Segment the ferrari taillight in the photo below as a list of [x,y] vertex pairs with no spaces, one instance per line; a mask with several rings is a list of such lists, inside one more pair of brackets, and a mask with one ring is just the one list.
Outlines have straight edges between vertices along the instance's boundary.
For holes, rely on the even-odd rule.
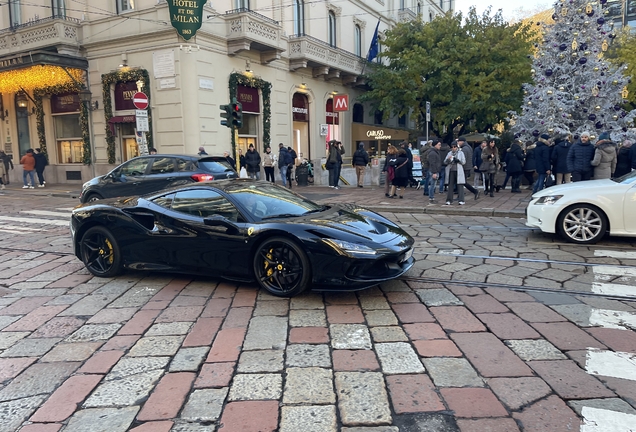
[[209,181],[214,180],[214,176],[209,174],[193,174],[191,177],[194,181],[199,182]]

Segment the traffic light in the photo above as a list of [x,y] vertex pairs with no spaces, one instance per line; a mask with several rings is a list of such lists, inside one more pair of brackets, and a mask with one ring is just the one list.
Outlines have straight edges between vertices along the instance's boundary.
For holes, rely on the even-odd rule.
[[243,115],[242,108],[242,104],[237,102],[235,98],[232,101],[231,108],[232,122],[232,126],[236,128],[236,129],[240,129],[242,126]]
[[221,105],[220,107],[222,120],[220,121],[221,125],[231,128],[232,126],[232,106],[234,105]]

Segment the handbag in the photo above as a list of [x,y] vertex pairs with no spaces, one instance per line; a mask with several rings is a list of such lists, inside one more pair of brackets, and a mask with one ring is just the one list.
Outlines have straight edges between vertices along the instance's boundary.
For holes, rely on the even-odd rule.
[[551,175],[547,176],[545,182],[545,188],[547,188],[555,185],[556,181],[555,182],[555,177],[552,173]]
[[242,167],[240,170],[239,177],[242,178],[248,178],[248,175],[246,170],[245,167]]

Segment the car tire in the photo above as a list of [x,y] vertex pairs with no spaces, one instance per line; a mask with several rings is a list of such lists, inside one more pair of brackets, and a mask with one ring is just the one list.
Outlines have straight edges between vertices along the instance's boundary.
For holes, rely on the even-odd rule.
[[89,193],[86,197],[84,201],[85,203],[89,203],[97,201],[103,198],[98,194],[96,193]]
[[115,276],[121,273],[122,267],[122,258],[119,246],[111,232],[107,229],[101,226],[96,226],[87,230],[82,237],[79,244],[81,259],[88,271],[95,276],[100,277],[107,278]]
[[559,216],[557,220],[557,232],[566,240],[572,243],[581,244],[594,244],[601,240],[607,232],[608,224],[606,215],[597,207],[589,204],[576,204],[565,209]]
[[311,265],[306,254],[297,243],[287,237],[270,237],[262,242],[257,248],[253,261],[253,269],[256,280],[261,287],[273,295],[281,297],[290,297],[300,294],[309,287],[311,280]]

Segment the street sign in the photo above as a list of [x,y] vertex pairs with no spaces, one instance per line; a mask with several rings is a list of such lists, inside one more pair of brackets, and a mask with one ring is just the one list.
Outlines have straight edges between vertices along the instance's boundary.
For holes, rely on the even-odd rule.
[[136,111],[136,128],[138,132],[149,132],[149,128],[148,113],[146,110],[140,109]]
[[140,110],[144,110],[148,108],[149,103],[148,102],[148,98],[146,94],[142,92],[136,92],[133,96],[133,103],[136,108]]
[[344,94],[342,95],[334,95],[333,98],[333,110],[336,111],[347,111],[349,110],[348,99],[348,95]]
[[431,114],[430,106],[430,102],[427,101],[426,104],[426,121],[429,122],[430,122],[430,112]]

